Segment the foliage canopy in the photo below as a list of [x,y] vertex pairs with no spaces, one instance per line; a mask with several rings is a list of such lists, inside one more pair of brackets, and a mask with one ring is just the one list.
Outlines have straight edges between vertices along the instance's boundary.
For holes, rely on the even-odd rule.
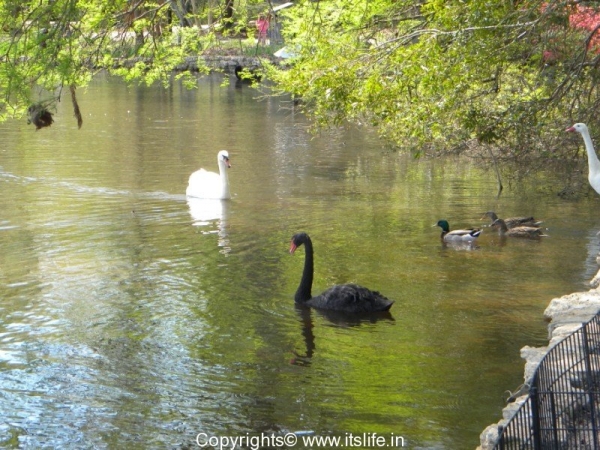
[[[372,125],[393,144],[412,150],[415,154],[471,151],[474,144],[495,162],[504,160],[533,162],[531,168],[558,156],[577,159],[576,145],[562,146],[562,154],[552,151],[564,137],[559,132],[576,121],[588,122],[593,130],[600,126],[596,113],[600,100],[598,93],[600,53],[600,7],[597,2],[563,0],[459,1],[437,0],[301,0],[280,14],[285,17],[283,32],[288,48],[296,55],[284,69],[272,67],[268,72],[278,91],[295,95],[318,126],[335,126],[348,121]],[[49,93],[56,100],[63,87],[85,86],[97,71],[104,70],[130,80],[171,82],[173,69],[185,59],[202,55],[215,43],[215,24],[219,24],[219,37],[243,29],[258,9],[274,6],[255,0],[116,0],[6,0],[0,1],[0,118],[23,114],[28,106]],[[179,72],[178,77],[194,85],[194,75]],[[198,58],[199,71],[207,70]]]
[[[79,87],[87,85],[96,72],[105,71],[122,77],[128,81],[139,80],[149,84],[156,82],[170,83],[174,69],[189,57],[197,57],[214,44],[217,28],[220,36],[236,33],[246,23],[252,0],[245,0],[234,11],[232,0],[221,3],[209,0],[6,0],[0,0],[0,115],[0,119],[22,114],[32,102],[51,103],[59,98],[63,87]],[[189,73],[179,73],[178,77],[194,85],[196,79]],[[199,71],[208,71],[199,58],[197,62]]]
[[[540,164],[558,155],[551,151],[563,137],[562,130],[576,121],[600,125],[596,113],[600,100],[596,82],[600,79],[600,39],[596,38],[600,24],[600,6],[595,2],[513,0],[499,2],[486,0],[458,1],[431,0],[418,2],[407,0],[324,0],[316,2],[304,2],[288,12],[290,24],[286,28],[288,43],[297,54],[289,70],[272,73],[281,90],[302,98],[307,111],[321,126],[337,125],[346,120],[373,125],[395,145],[411,149],[415,154],[469,151],[475,143],[481,155],[487,155],[494,160],[531,161]],[[575,151],[578,146],[570,145],[564,151]]]

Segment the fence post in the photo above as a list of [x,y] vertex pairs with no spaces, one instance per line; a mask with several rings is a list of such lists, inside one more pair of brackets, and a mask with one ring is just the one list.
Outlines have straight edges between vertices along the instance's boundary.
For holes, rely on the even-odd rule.
[[537,373],[534,377],[530,391],[531,406],[532,422],[531,424],[533,429],[533,446],[534,450],[542,450],[541,443],[540,416],[539,418],[539,403],[537,383]]
[[504,428],[502,425],[498,425],[498,433],[499,439],[495,447],[495,449],[504,450]]
[[592,371],[593,371],[590,359],[590,353],[588,337],[588,323],[582,325],[583,342],[586,371],[585,378],[586,376],[585,388],[584,390],[588,396],[590,408],[590,416],[592,427],[592,431],[594,443],[594,448],[599,448],[598,443],[598,433],[596,425],[596,410],[594,394],[595,386],[595,378]]

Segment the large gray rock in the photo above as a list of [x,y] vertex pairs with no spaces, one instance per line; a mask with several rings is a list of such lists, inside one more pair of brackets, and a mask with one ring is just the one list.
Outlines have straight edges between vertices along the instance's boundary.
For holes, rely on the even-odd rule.
[[551,334],[553,329],[566,324],[583,323],[587,322],[600,311],[600,293],[597,289],[593,289],[587,292],[575,293],[556,298],[551,301],[544,313],[545,317],[551,319],[552,323],[550,328]]

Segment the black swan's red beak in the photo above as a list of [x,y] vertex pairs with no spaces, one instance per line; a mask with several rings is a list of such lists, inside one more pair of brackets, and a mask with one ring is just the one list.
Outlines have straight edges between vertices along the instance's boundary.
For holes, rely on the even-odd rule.
[[295,244],[293,240],[292,239],[289,252],[290,254],[294,254],[295,250],[297,249],[297,245]]

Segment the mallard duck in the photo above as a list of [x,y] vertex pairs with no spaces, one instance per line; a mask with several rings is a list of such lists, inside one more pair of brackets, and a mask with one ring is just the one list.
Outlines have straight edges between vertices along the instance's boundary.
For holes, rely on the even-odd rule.
[[[508,229],[511,229],[519,226],[538,227],[542,224],[542,221],[536,221],[533,216],[525,217],[514,217],[503,219]],[[492,223],[498,219],[498,217],[495,212],[491,211],[487,211],[482,217],[482,219],[486,217],[490,218]]]
[[543,232],[542,228],[527,226],[519,226],[509,229],[505,221],[501,219],[496,219],[491,226],[494,229],[498,229],[501,236],[517,237],[528,238],[533,238],[548,237]]
[[473,228],[473,229],[450,230],[449,224],[447,220],[439,220],[436,225],[442,228],[441,238],[443,242],[452,242],[473,243],[478,238],[482,230]]

